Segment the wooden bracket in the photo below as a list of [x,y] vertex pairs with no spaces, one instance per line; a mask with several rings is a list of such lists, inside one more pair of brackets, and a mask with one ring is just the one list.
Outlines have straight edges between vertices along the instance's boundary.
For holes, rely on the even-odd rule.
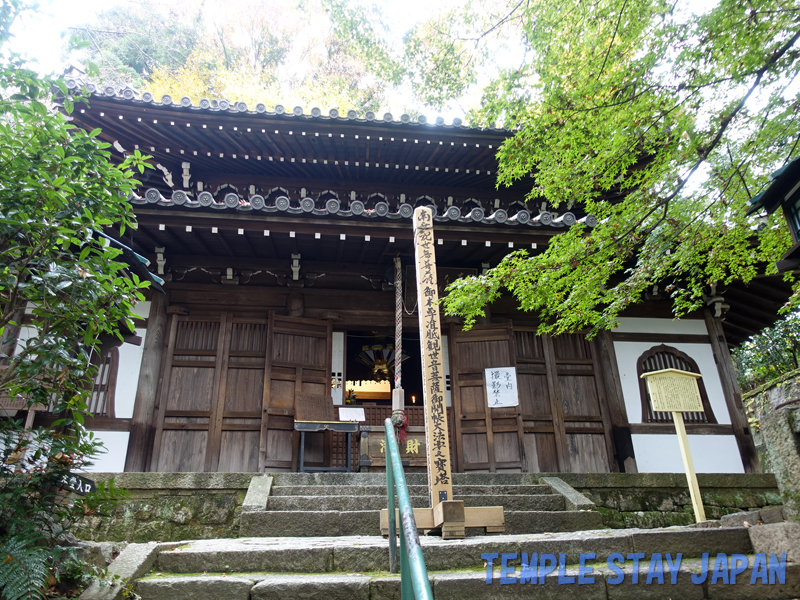
[[441,528],[443,539],[463,539],[465,536],[465,509],[463,501],[457,500],[447,500],[439,503],[433,509],[434,524],[436,528]]
[[[486,533],[505,533],[504,510],[502,506],[479,507],[463,507],[463,501],[446,501],[441,503],[435,508],[413,508],[414,516],[418,531],[425,532],[442,528],[442,539],[460,539],[465,537],[465,528],[484,528]],[[382,508],[380,518],[381,536],[388,537],[388,510]],[[399,523],[399,511],[397,511],[397,523]],[[437,517],[442,520],[437,523]],[[445,522],[444,517],[450,519]]]

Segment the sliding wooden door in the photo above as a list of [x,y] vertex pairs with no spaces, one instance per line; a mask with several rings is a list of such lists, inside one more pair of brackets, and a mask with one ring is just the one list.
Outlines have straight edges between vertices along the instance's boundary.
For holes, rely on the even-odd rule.
[[[331,387],[332,335],[331,322],[280,316],[270,313],[266,365],[266,375],[262,398],[262,416],[258,467],[259,471],[295,470],[297,442],[293,429],[294,409],[297,394],[306,393],[329,396]],[[321,436],[305,436],[310,439],[316,437],[318,445],[307,448],[309,463],[322,460]]]
[[242,319],[225,312],[213,317],[172,316],[156,409],[156,431],[151,466],[152,471],[202,471],[249,472],[269,470],[292,470],[296,451],[293,424],[295,394],[301,392],[329,394],[331,340],[329,323],[270,315],[268,319]]
[[566,334],[555,337],[536,335],[534,330],[515,329],[515,340],[521,415],[524,425],[524,444],[527,470],[531,472],[608,472],[615,466],[612,433],[596,345],[582,334]]
[[519,407],[501,408],[489,408],[487,402],[485,368],[516,366],[514,341],[510,325],[475,326],[471,331],[461,331],[452,326],[450,330],[450,356],[451,378],[455,430],[452,434],[455,438],[457,466],[458,471],[523,471],[522,424]]

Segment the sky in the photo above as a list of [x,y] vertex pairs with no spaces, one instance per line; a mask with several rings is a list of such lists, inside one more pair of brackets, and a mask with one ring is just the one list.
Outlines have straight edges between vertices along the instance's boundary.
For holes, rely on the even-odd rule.
[[26,14],[13,25],[12,32],[15,36],[9,45],[12,50],[25,54],[37,60],[41,73],[60,72],[63,68],[61,61],[62,45],[69,26],[75,26],[90,19],[91,15],[103,9],[126,0],[39,0],[40,11],[38,15]]

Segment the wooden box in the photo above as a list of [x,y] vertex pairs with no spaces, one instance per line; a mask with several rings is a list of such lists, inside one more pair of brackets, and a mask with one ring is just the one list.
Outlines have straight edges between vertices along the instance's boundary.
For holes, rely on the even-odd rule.
[[[360,444],[360,471],[365,472],[384,472],[386,464],[385,441],[384,426],[362,426]],[[425,430],[423,426],[409,426],[406,441],[400,445],[400,454],[405,472],[424,472],[427,468]]]

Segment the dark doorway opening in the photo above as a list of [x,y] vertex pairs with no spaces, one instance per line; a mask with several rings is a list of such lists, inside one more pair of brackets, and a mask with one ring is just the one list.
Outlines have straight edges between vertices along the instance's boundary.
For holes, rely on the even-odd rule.
[[[388,386],[384,385],[385,393],[361,393],[356,399],[355,405],[364,405],[391,406],[391,391],[394,387],[394,359],[390,360],[391,369],[385,370],[380,363],[384,355],[394,347],[394,333],[388,329],[382,330],[360,330],[346,332],[345,355],[345,370],[347,382],[364,381],[388,380]],[[402,354],[407,357],[402,364],[402,383],[406,406],[422,406],[422,378],[420,354],[420,344],[418,331],[410,331],[402,335]]]

